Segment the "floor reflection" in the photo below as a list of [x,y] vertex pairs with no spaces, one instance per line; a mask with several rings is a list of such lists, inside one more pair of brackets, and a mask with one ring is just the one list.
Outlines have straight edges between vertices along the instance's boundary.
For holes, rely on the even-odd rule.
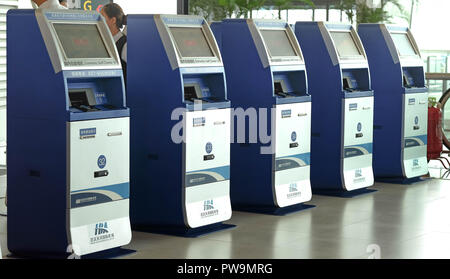
[[[184,258],[199,259],[232,258],[242,259],[249,258],[357,258],[366,259],[374,255],[374,248],[379,247],[382,258],[450,258],[450,219],[447,214],[450,210],[450,189],[446,180],[431,179],[412,185],[376,184],[377,192],[352,198],[340,198],[315,195],[310,203],[318,207],[284,216],[275,216],[234,211],[232,220],[228,222],[238,226],[233,229],[214,233],[194,239],[152,234],[140,232],[133,232],[133,242],[125,248],[134,249],[138,252],[126,258]],[[7,254],[6,245],[6,218],[0,216],[0,241],[4,255]],[[0,212],[3,206],[0,200]]]

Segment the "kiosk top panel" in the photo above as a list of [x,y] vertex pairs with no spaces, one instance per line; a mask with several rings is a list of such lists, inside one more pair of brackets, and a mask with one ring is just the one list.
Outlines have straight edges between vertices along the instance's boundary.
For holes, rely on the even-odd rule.
[[114,41],[108,28],[102,17],[97,12],[73,11],[68,11],[62,10],[54,11],[36,10],[36,17],[56,73],[62,70],[104,69],[115,69],[120,68],[119,57],[116,50]]
[[294,56],[298,56],[293,47],[287,34],[287,30],[273,30],[268,29],[264,30],[260,30],[261,33],[269,52],[271,57],[279,57],[288,56],[286,57]]
[[213,34],[208,24],[202,17],[194,16],[155,15],[154,18],[166,51],[173,68],[181,66],[188,67],[215,66],[223,66],[221,60],[220,52]]
[[112,58],[106,47],[104,42],[101,37],[97,24],[72,24],[54,23],[53,26],[63,50],[65,58],[71,59],[94,58]]
[[182,57],[215,57],[215,56],[209,44],[203,31],[202,27],[169,27],[170,31],[172,35],[176,46],[178,50]]
[[360,56],[363,54],[361,52],[358,48],[355,42],[351,33],[350,32],[332,31],[331,30],[331,35],[334,42],[337,50],[340,57],[355,57]]
[[380,27],[383,33],[385,38],[391,37],[393,41],[387,40],[386,43],[387,43],[394,61],[398,62],[401,61],[402,66],[419,66],[423,67],[423,62],[420,55],[420,51],[418,46],[409,28],[403,26],[387,25],[381,24]]
[[409,37],[408,33],[391,33],[392,38],[399,54],[401,56],[413,56],[418,55],[418,53],[414,47]]
[[[340,24],[320,23],[319,21],[319,26],[324,26],[321,28],[327,28],[322,33],[329,49],[330,55],[332,57],[336,56],[331,52],[333,52],[332,48],[334,48],[338,58],[341,62],[350,63],[354,63],[358,64],[364,60],[366,64],[367,61],[365,53],[364,48],[356,31],[351,25],[347,24]],[[325,32],[329,32],[330,39],[326,37]]]
[[421,57],[420,50],[409,27],[392,25],[366,23],[364,24],[360,24],[359,29],[364,34],[366,38],[372,38],[369,40],[372,40],[378,36],[382,36],[381,42],[376,41],[375,44],[381,43],[385,44],[388,48],[394,64],[400,63],[402,67],[423,67],[423,61]]
[[303,59],[302,52],[294,33],[289,25],[285,21],[279,20],[253,20],[251,19],[246,21],[249,25],[254,41],[259,52],[264,65],[272,64],[273,65],[296,64],[302,63]]

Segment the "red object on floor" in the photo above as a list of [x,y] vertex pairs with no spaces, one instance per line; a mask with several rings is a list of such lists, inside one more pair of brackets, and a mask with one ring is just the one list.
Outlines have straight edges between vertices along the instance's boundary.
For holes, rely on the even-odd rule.
[[433,107],[428,107],[428,126],[427,149],[427,160],[436,159],[440,157],[443,150],[443,143],[442,136],[443,138],[442,127],[442,112],[439,108]]

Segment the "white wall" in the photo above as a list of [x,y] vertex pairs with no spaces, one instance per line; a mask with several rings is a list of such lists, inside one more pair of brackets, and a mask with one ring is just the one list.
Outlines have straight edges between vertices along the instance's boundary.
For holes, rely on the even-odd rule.
[[30,9],[32,8],[31,3],[31,1],[29,0],[18,0],[19,4],[19,8],[22,9]]
[[[114,0],[114,2],[118,4],[123,8],[125,13],[128,14],[177,14],[177,0]],[[19,8],[31,8],[30,0],[19,0]]]
[[[5,99],[0,99],[0,165],[6,165],[6,156],[4,153],[6,149],[6,108],[1,106],[3,106],[4,105]],[[31,8],[31,4],[30,0],[18,0],[18,4],[19,8]],[[4,190],[0,184],[0,198],[3,194]]]
[[[450,38],[448,35],[448,21],[450,6],[450,0],[420,0],[414,10],[412,22],[412,31],[421,50],[450,50]],[[411,0],[400,0],[400,2],[408,14],[408,16],[411,9]],[[407,21],[397,16],[393,18],[393,23],[399,25],[408,25]],[[393,11],[394,15],[398,15],[396,9],[391,7],[390,11]]]
[[450,6],[450,1],[446,0],[434,0],[432,1],[420,1],[419,6],[414,15],[413,20],[412,29],[420,48],[426,50],[450,50],[450,38],[448,35],[448,22]]
[[[2,144],[2,143],[6,141],[6,133],[3,132],[6,131],[6,108],[2,107],[0,107],[0,143],[0,148]],[[1,165],[1,160],[0,163]],[[1,154],[0,156],[1,158]]]
[[114,4],[115,3],[119,4],[123,9],[126,14],[177,14],[177,0],[118,0],[114,0]]
[[0,108],[0,165],[6,165],[6,157],[4,153],[6,144],[6,109],[4,108]]

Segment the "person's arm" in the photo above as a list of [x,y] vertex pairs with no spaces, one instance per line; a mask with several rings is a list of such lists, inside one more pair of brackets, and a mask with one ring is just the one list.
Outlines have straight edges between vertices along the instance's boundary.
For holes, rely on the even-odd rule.
[[122,52],[121,59],[125,62],[127,63],[127,44],[126,42],[122,50]]

